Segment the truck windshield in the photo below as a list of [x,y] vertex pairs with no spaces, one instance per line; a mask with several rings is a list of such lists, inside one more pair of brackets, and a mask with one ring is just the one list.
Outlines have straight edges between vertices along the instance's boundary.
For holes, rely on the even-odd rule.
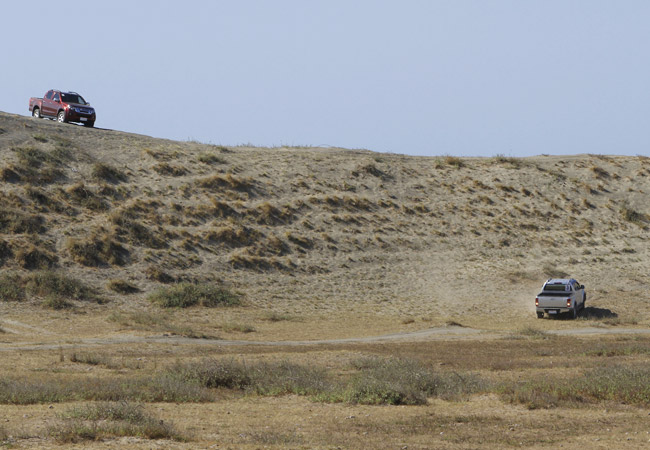
[[86,103],[82,96],[75,94],[65,93],[61,93],[62,100],[67,103],[73,103],[78,104],[85,105]]

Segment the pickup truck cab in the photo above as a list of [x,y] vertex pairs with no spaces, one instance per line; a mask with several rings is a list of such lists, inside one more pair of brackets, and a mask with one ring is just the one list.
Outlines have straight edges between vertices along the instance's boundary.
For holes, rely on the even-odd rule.
[[96,120],[96,111],[86,102],[82,96],[75,92],[64,92],[57,90],[48,90],[43,98],[38,98],[32,97],[29,101],[29,110],[34,118],[49,118],[54,119],[61,123],[70,122],[82,123],[84,126],[93,127]]
[[586,297],[585,286],[580,284],[574,279],[548,279],[544,284],[541,291],[537,296],[535,300],[536,311],[538,318],[543,318],[545,313],[551,316],[556,316],[562,313],[568,313],[575,319],[579,311],[585,307]]

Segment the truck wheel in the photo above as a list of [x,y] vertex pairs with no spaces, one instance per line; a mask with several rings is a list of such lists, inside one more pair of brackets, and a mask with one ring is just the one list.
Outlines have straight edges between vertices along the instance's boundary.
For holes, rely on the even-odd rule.
[[571,311],[570,314],[571,314],[571,318],[575,320],[577,317],[577,308],[574,307]]
[[94,127],[94,122],[87,122],[83,123],[84,126],[90,128]]
[[543,319],[544,317],[544,312],[537,312],[537,318],[539,319]]
[[65,123],[66,122],[65,117],[65,113],[64,111],[60,111],[57,116],[57,122],[61,123]]
[[32,116],[35,118],[41,118],[40,111],[41,110],[37,107],[34,107],[32,112]]

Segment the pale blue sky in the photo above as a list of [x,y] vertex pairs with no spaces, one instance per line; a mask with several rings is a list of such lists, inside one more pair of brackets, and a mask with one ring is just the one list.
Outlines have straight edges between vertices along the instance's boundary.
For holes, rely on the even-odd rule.
[[115,1],[60,4],[34,0],[27,2],[3,2],[0,14],[2,49],[0,61],[1,111],[27,115],[28,97],[41,96],[49,88],[78,91],[99,111],[96,126],[179,140],[191,139],[225,145],[326,145],[419,155],[475,156],[596,153],[650,155],[650,1],[550,0],[402,1],[366,0]]

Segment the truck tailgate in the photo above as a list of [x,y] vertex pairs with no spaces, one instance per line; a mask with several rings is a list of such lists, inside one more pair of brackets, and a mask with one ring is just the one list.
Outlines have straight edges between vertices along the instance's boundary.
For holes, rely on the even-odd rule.
[[538,302],[540,308],[557,308],[566,307],[566,300],[571,297],[570,292],[560,292],[556,293],[546,293],[538,295]]

